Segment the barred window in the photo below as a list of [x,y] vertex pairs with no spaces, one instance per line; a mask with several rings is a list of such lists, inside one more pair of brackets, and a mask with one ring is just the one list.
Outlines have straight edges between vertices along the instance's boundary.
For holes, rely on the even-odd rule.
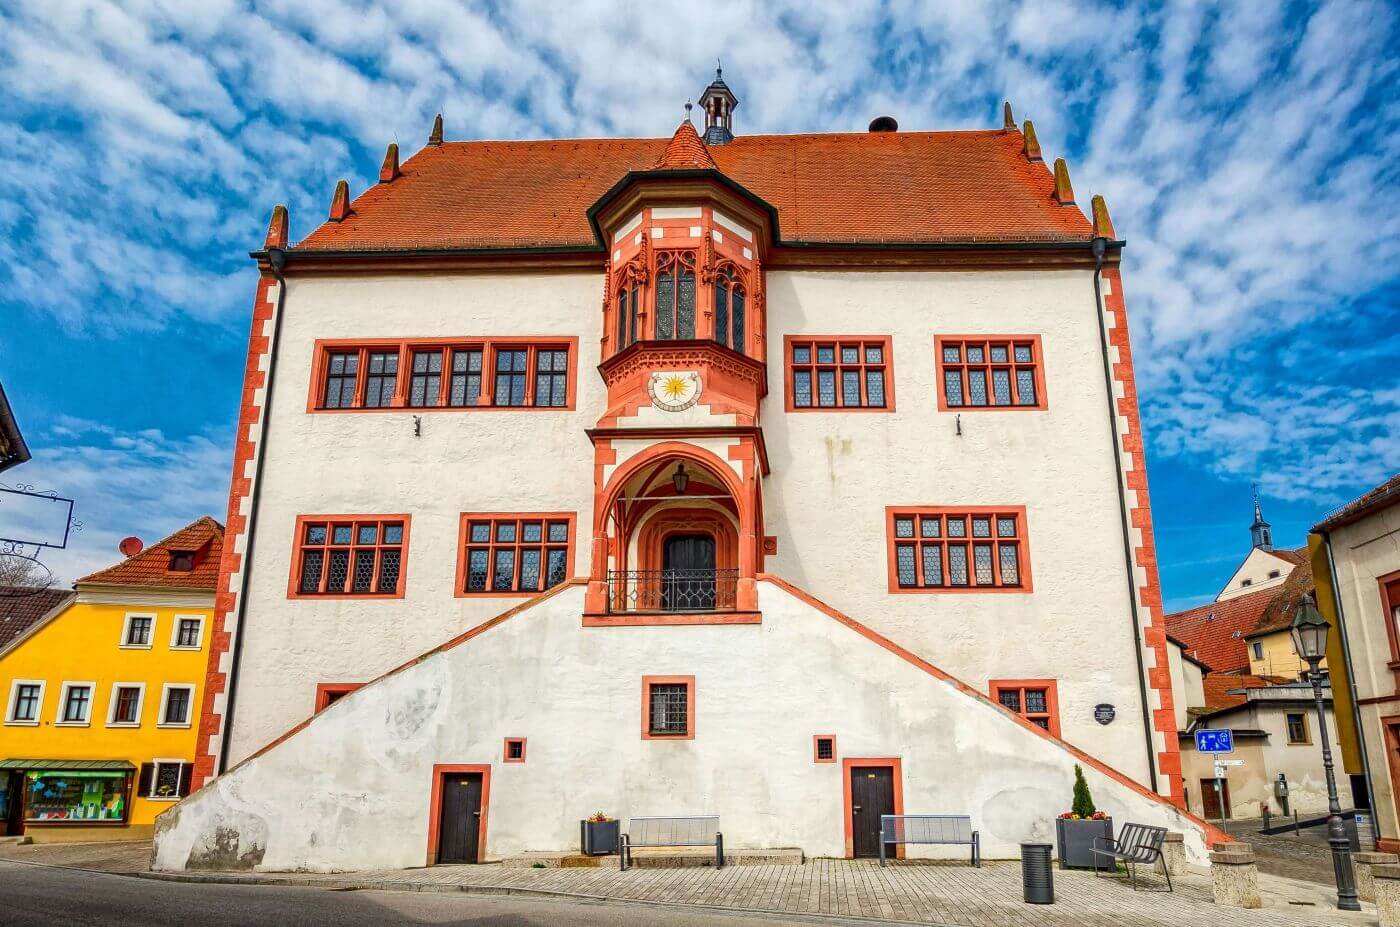
[[788,343],[789,410],[868,408],[881,409],[889,407],[887,372],[890,363],[888,338],[875,336],[834,339],[790,339]]
[[396,596],[402,594],[402,569],[407,537],[406,519],[299,518],[298,553],[294,596],[337,595],[363,595]]
[[961,512],[942,508],[889,512],[889,533],[892,550],[891,573],[891,591],[958,591],[970,589],[1017,590],[1028,588],[1025,559],[1024,511],[1020,509],[997,511]]
[[649,693],[650,715],[649,733],[654,736],[671,736],[684,735],[689,732],[689,686],[684,683],[651,683]]
[[951,409],[974,408],[1045,408],[1039,337],[1000,336],[984,338],[940,337],[935,342],[940,376],[942,407]]
[[990,685],[992,697],[1005,708],[1024,717],[1032,723],[1059,737],[1059,727],[1057,688],[1055,680],[993,680]]
[[819,763],[834,762],[836,758],[835,736],[829,735],[815,735],[814,740],[814,761]]
[[458,595],[531,594],[551,588],[568,579],[572,545],[573,519],[571,515],[528,514],[498,516],[468,515],[463,515],[458,587]]
[[393,403],[396,388],[399,356],[395,351],[371,351],[368,356],[366,387],[364,404],[366,408],[379,408],[390,407]]

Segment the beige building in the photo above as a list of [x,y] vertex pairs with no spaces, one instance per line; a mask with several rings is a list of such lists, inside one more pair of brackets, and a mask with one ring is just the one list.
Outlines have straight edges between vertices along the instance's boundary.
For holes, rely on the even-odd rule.
[[1328,647],[1335,659],[1339,647],[1347,658],[1360,725],[1359,737],[1344,735],[1340,760],[1347,774],[1369,778],[1378,847],[1389,852],[1400,850],[1400,814],[1397,810],[1397,782],[1400,778],[1400,632],[1400,497],[1400,473],[1327,517],[1312,529],[1322,538],[1321,553],[1327,558],[1332,595],[1319,595],[1319,608],[1341,634],[1331,634]]

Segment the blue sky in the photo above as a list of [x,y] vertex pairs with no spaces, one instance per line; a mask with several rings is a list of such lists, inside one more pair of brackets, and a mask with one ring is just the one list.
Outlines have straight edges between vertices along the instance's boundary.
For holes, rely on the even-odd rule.
[[69,550],[45,558],[64,580],[112,561],[121,536],[157,537],[206,512],[224,519],[233,432],[255,274],[245,254],[259,244],[273,203],[289,204],[295,239],[324,219],[336,178],[360,192],[374,179],[387,141],[415,152],[439,110],[453,139],[668,134],[722,56],[727,80],[740,96],[737,132],[860,131],[874,114],[893,113],[907,130],[997,127],[1002,98],[1035,122],[1047,157],[1066,156],[1080,200],[1103,192],[1127,246],[1124,274],[1147,437],[1164,592],[1170,609],[1210,598],[1248,548],[1249,482],[1257,479],[1280,545],[1298,544],[1317,515],[1400,470],[1400,57],[1400,14],[1385,2],[1127,5],[1080,2],[763,2],[707,5],[702,19],[694,2],[453,4],[403,0],[384,7],[345,0],[50,2],[0,2],[0,373],[36,458],[5,477],[76,497],[83,526]]

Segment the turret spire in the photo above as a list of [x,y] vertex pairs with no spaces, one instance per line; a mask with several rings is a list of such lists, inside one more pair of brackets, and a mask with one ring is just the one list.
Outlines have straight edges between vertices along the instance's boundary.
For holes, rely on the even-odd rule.
[[707,145],[723,145],[733,140],[734,136],[732,129],[732,110],[738,106],[738,100],[722,78],[722,69],[717,62],[715,79],[706,87],[699,100],[699,104],[705,114],[705,128],[703,138]]
[[1264,520],[1257,490],[1257,483],[1251,483],[1252,488],[1254,519],[1250,529],[1253,547],[1268,551],[1273,550],[1271,525]]

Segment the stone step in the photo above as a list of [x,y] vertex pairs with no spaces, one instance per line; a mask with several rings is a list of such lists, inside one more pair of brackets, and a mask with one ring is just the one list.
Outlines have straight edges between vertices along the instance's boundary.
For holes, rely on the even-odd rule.
[[[618,856],[589,856],[571,852],[531,851],[503,859],[501,865],[510,868],[619,868]],[[715,853],[701,848],[682,847],[678,848],[639,848],[632,852],[632,866],[636,868],[668,868],[713,867],[715,863]],[[801,865],[805,862],[802,850],[793,848],[727,850],[725,854],[725,866],[762,865]]]

